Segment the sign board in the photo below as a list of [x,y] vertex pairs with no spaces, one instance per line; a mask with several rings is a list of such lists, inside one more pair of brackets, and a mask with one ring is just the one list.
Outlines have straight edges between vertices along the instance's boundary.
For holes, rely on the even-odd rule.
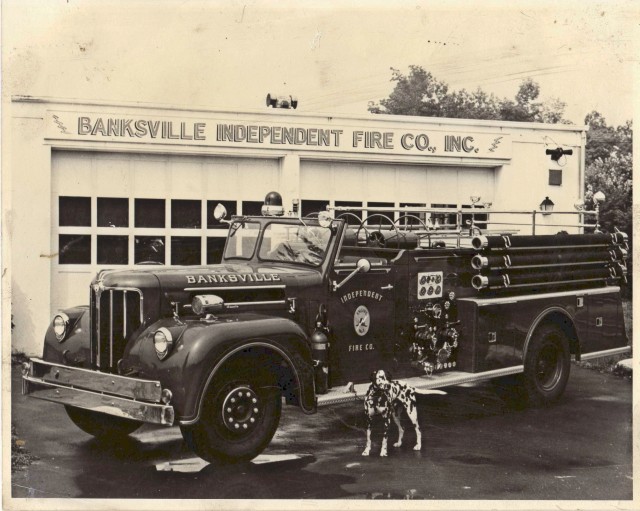
[[452,130],[427,126],[423,129],[407,128],[367,128],[365,121],[362,127],[329,124],[325,125],[271,121],[244,121],[203,118],[166,118],[140,115],[130,116],[119,114],[63,112],[48,111],[47,116],[47,138],[75,140],[190,145],[207,147],[293,149],[304,151],[317,151],[401,155],[429,155],[442,157],[502,159],[511,159],[511,134],[475,132],[471,130]]

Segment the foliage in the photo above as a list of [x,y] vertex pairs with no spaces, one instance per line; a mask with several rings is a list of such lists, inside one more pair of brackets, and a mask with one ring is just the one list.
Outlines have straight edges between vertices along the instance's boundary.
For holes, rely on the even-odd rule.
[[410,66],[409,74],[405,75],[393,67],[391,81],[397,83],[389,96],[378,103],[370,102],[368,108],[369,112],[403,115],[514,121],[560,123],[568,122],[562,117],[566,104],[554,97],[546,102],[537,101],[540,94],[540,86],[530,78],[523,81],[514,99],[500,99],[492,94],[488,94],[479,88],[472,92],[462,89],[458,91],[450,90],[448,84],[435,78],[432,74],[421,67],[422,66]]
[[600,223],[603,229],[612,233],[616,227],[624,232],[631,234],[632,222],[631,212],[632,208],[632,154],[620,154],[615,148],[608,158],[604,159],[599,158],[587,167],[585,175],[586,179],[585,203],[589,209],[594,207],[593,198],[594,192],[601,191],[605,194],[606,200],[600,207]]
[[613,231],[616,227],[630,235],[632,231],[632,124],[629,120],[623,125],[616,128],[608,126],[603,116],[599,113],[594,111],[586,116],[585,123],[590,127],[587,133],[585,182],[586,186],[585,201],[589,209],[594,208],[593,195],[596,191],[601,191],[605,194],[606,200],[600,207],[600,222],[603,228],[608,231]]

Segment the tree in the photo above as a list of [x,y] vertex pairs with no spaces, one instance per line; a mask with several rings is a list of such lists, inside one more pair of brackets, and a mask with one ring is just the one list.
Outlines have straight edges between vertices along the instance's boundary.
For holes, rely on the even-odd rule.
[[585,174],[586,187],[585,200],[587,207],[594,208],[593,195],[598,191],[602,191],[606,197],[605,201],[600,207],[600,222],[604,230],[611,232],[616,228],[631,235],[632,225],[632,157],[631,153],[623,154],[614,151],[607,159],[598,159],[587,167]]
[[514,99],[500,99],[492,94],[488,94],[478,87],[473,93],[462,89],[458,91],[450,90],[448,84],[435,78],[432,74],[421,67],[422,66],[409,66],[409,74],[405,75],[393,67],[391,81],[397,83],[387,99],[382,99],[379,103],[369,102],[368,110],[373,113],[457,118],[557,123],[567,122],[563,117],[566,104],[555,97],[545,102],[536,101],[540,94],[540,87],[535,81],[529,78],[523,81]]
[[632,122],[628,121],[623,125],[616,128],[607,125],[606,120],[599,112],[593,111],[585,117],[585,124],[589,126],[585,155],[586,166],[585,177],[586,190],[585,197],[588,207],[594,207],[593,194],[598,191],[602,191],[606,195],[606,200],[600,207],[601,212],[600,219],[604,229],[611,231],[616,227],[631,235],[632,223]]
[[431,116],[441,116],[441,108],[440,104],[446,96],[448,91],[448,85],[435,79],[431,73],[426,71],[421,66],[410,66],[410,72],[407,77],[398,70],[391,67],[392,75],[391,81],[397,82],[394,90],[387,99],[381,100],[379,105],[369,104],[369,111],[376,113],[390,113],[398,115]]

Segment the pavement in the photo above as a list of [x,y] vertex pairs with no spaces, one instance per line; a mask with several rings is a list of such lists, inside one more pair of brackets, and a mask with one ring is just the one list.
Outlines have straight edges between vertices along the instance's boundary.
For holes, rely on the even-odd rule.
[[[391,499],[602,500],[628,500],[632,498],[632,385],[629,379],[572,366],[568,388],[558,404],[542,409],[510,407],[496,396],[490,383],[447,388],[448,395],[421,398],[418,405],[423,437],[422,451],[412,451],[415,436],[405,416],[405,444],[400,448],[391,448],[388,458],[378,457],[382,430],[374,427],[372,456],[361,456],[365,441],[364,416],[360,401],[322,409],[311,417],[292,407],[284,407],[281,425],[268,449],[251,463],[230,466],[212,465],[194,456],[183,442],[178,428],[143,427],[120,444],[104,445],[76,428],[67,417],[62,406],[21,396],[19,369],[12,372],[12,421],[24,446],[40,459],[11,475],[11,493],[14,498],[53,498],[266,499]],[[397,432],[392,424],[391,444]]]

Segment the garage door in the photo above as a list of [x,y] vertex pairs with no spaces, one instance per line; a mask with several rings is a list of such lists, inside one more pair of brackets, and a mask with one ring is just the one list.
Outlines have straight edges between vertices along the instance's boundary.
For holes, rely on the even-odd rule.
[[214,220],[211,212],[217,203],[223,203],[229,214],[258,214],[267,191],[280,189],[280,173],[278,160],[149,155],[112,154],[73,152],[54,152],[52,170],[52,313],[64,307],[87,303],[89,282],[98,270],[106,268],[124,268],[157,264],[174,266],[211,264],[219,261],[226,234],[226,226]]
[[351,207],[396,207],[413,206],[469,208],[472,203],[470,197],[475,194],[480,196],[479,204],[494,202],[494,168],[482,168],[422,166],[375,164],[332,163],[312,161],[304,161],[301,165],[301,186],[302,212],[306,214],[323,209],[327,204]]

